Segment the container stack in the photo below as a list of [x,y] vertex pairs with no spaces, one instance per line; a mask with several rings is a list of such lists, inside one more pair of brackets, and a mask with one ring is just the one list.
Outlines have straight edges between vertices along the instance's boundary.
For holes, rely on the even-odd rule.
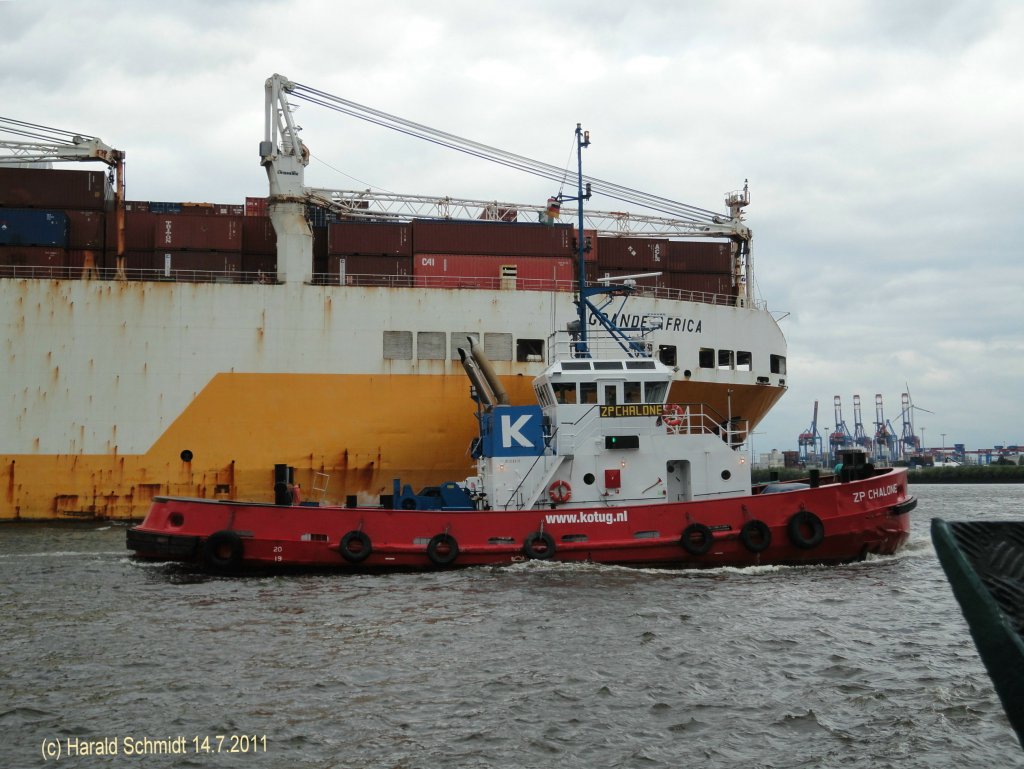
[[84,270],[92,270],[102,264],[107,242],[106,215],[113,205],[113,191],[104,172],[0,167],[0,269],[10,268],[25,276],[44,277],[79,277]]
[[637,285],[654,289],[665,288],[688,292],[729,295],[734,294],[731,246],[729,242],[712,242],[678,241],[656,238],[614,237],[602,237],[598,239],[594,277],[616,277],[660,271],[660,275],[636,279]]

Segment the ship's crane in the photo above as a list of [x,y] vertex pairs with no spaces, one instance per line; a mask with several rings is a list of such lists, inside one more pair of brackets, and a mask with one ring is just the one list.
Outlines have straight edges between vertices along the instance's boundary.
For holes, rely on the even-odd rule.
[[834,398],[835,420],[835,428],[829,439],[832,455],[837,456],[840,449],[848,447],[853,444],[853,438],[843,418],[842,414],[841,399],[837,394]]
[[798,440],[801,461],[805,464],[810,464],[819,462],[822,454],[822,437],[819,432],[817,427],[818,415],[818,401],[815,399],[811,425],[799,435]]
[[115,193],[115,213],[117,224],[117,245],[118,267],[122,269],[121,259],[124,253],[124,195],[125,191],[124,170],[125,152],[111,147],[96,137],[7,118],[0,117],[0,165],[16,165],[39,164],[67,161],[102,162],[111,169],[112,183]]
[[864,448],[869,455],[871,454],[872,444],[872,440],[866,434],[862,418],[861,401],[859,394],[853,394],[854,425],[853,442],[858,445]]
[[[320,91],[276,74],[266,81],[264,140],[260,144],[261,164],[267,169],[270,191],[268,210],[278,236],[279,280],[302,280],[311,260],[312,236],[302,216],[304,204],[313,203],[346,217],[405,220],[419,217],[511,220],[521,214],[540,220],[548,207],[544,205],[364,191],[348,191],[305,187],[304,172],[311,154],[300,138],[301,127],[296,123],[291,99],[298,99],[367,121],[445,147],[561,183],[567,180],[566,170],[447,133]],[[588,192],[652,210],[654,215],[592,211],[585,212],[584,228],[600,235],[640,235],[664,237],[729,239],[733,245],[734,280],[739,289],[738,304],[746,303],[753,275],[750,254],[751,232],[743,220],[743,210],[749,203],[749,188],[726,194],[727,213],[713,212],[590,177],[582,177]]]

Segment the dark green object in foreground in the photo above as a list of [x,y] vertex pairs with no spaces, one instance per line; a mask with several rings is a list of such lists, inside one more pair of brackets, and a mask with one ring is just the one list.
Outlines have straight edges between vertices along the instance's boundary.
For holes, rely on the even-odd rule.
[[977,649],[1000,698],[1005,712],[1024,747],[1024,613],[1024,522],[948,522],[937,518],[932,520],[931,535],[938,557],[968,624]]

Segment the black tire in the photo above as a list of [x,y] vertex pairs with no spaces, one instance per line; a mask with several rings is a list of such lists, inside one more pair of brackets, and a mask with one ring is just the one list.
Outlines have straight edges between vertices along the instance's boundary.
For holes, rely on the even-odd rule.
[[[345,534],[340,541],[340,553],[347,561],[353,564],[358,564],[365,560],[372,552],[372,542],[368,535],[361,531],[353,530]],[[353,544],[357,545],[353,549]]]
[[771,544],[772,535],[769,527],[762,521],[754,519],[747,522],[741,529],[739,537],[743,545],[752,553],[760,553],[767,549]]
[[528,535],[524,541],[523,550],[525,555],[530,559],[543,560],[554,558],[556,547],[554,539],[545,532],[536,531]]
[[438,566],[444,566],[449,565],[455,561],[459,554],[459,548],[456,539],[451,535],[442,533],[434,536],[428,543],[426,552],[428,557],[432,563]]
[[207,565],[219,570],[232,570],[238,567],[243,559],[244,550],[243,542],[236,532],[228,530],[221,530],[209,536],[203,544],[203,557]]
[[417,508],[417,503],[415,499],[407,498],[402,500],[401,504],[401,508],[407,510],[412,510]]
[[824,524],[818,516],[812,512],[805,510],[801,510],[793,515],[789,520],[787,527],[788,536],[795,546],[802,549],[812,549],[820,545],[824,538],[825,534]]
[[694,523],[685,528],[680,538],[679,543],[684,550],[691,555],[698,556],[706,554],[711,548],[713,544],[713,534],[710,528],[704,524]]

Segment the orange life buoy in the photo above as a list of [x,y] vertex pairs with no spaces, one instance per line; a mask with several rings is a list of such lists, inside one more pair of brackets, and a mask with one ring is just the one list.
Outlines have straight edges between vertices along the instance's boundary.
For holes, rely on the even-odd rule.
[[663,407],[663,420],[664,424],[670,427],[677,427],[681,425],[684,412],[683,408],[677,404],[668,404]]
[[564,503],[569,501],[572,497],[571,486],[566,480],[555,480],[549,487],[549,496],[552,501],[556,503]]

